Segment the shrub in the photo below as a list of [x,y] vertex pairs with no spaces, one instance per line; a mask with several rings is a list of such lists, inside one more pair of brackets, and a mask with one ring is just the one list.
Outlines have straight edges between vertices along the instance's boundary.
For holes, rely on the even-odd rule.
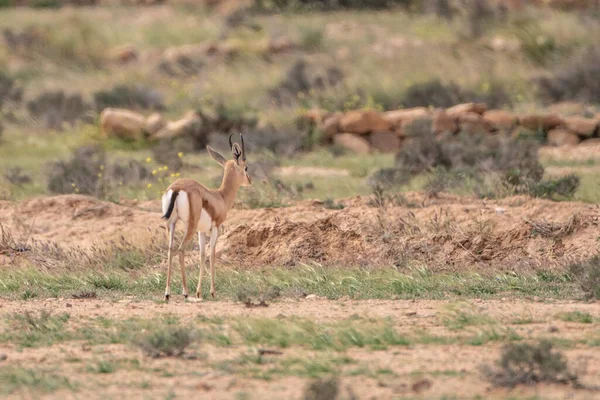
[[338,395],[339,391],[339,380],[334,377],[330,378],[320,379],[315,380],[308,384],[304,391],[303,398],[305,400],[329,400],[336,399]]
[[563,354],[557,351],[553,351],[552,343],[548,341],[542,341],[535,345],[525,343],[515,344],[509,344],[504,346],[501,357],[496,368],[488,367],[483,367],[483,372],[492,383],[497,386],[510,387],[514,387],[521,384],[530,385],[534,385],[540,383],[556,383],[578,385],[578,379],[577,375],[569,371],[566,358]]
[[48,191],[59,194],[76,193],[95,195],[99,195],[102,191],[101,183],[99,175],[101,172],[101,166],[105,165],[106,157],[104,149],[100,146],[84,146],[75,150],[70,161],[59,161],[49,166],[48,179]]
[[254,10],[263,12],[300,11],[328,11],[348,9],[385,9],[393,7],[401,7],[410,9],[419,4],[419,0],[290,0],[253,0],[253,6]]
[[411,138],[396,155],[396,164],[399,174],[411,175],[427,172],[432,174],[426,187],[428,194],[433,197],[445,189],[462,187],[470,190],[481,196],[490,197],[501,197],[514,194],[526,194],[536,197],[551,198],[557,196],[568,198],[573,196],[579,185],[579,178],[573,175],[552,179],[542,180],[544,170],[538,159],[539,142],[529,139],[517,139],[501,136],[463,134],[442,140],[437,140],[431,131],[424,131]]
[[596,255],[588,260],[580,263],[576,263],[569,266],[569,272],[587,296],[591,298],[600,299],[600,255]]
[[301,59],[291,66],[287,72],[285,78],[274,88],[269,91],[270,97],[276,102],[281,105],[289,105],[295,102],[299,93],[306,95],[313,90],[322,90],[329,87],[334,87],[340,84],[344,78],[344,74],[341,69],[335,66],[323,66],[313,65]]
[[478,92],[462,88],[454,83],[445,84],[437,79],[434,79],[429,81],[416,84],[407,89],[403,97],[402,102],[403,106],[408,107],[429,106],[447,108],[459,103],[470,102],[481,102],[485,103],[491,108],[501,108],[511,104],[510,96],[501,84],[497,82],[493,82],[489,84],[485,92]]
[[589,48],[583,49],[578,55],[561,65],[549,76],[542,77],[537,80],[537,84],[541,97],[548,102],[557,102],[569,100],[596,103],[600,97],[600,44]]
[[163,95],[158,91],[143,85],[131,85],[119,84],[108,90],[101,90],[94,93],[94,99],[97,111],[100,112],[108,107],[112,107],[133,109],[154,110],[165,110]]
[[16,185],[21,185],[31,183],[31,176],[23,171],[20,167],[14,167],[12,168],[8,168],[5,173],[4,176],[11,184]]
[[154,358],[161,357],[178,357],[183,355],[185,351],[195,340],[195,335],[191,328],[187,327],[173,327],[169,326],[164,328],[155,330],[138,338],[134,339],[133,343],[143,351],[147,355]]
[[43,123],[47,129],[62,130],[65,123],[73,124],[79,120],[85,120],[90,121],[88,113],[90,106],[84,100],[80,94],[74,94],[70,95],[61,90],[45,92],[27,103],[27,109],[32,116]]

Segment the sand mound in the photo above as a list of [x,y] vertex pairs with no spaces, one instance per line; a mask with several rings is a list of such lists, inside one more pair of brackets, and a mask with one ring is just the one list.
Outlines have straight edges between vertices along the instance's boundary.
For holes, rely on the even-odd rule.
[[[369,198],[358,197],[344,200],[345,209],[332,211],[317,201],[305,201],[288,208],[231,211],[217,249],[220,261],[236,267],[253,268],[268,266],[293,266],[300,263],[315,263],[340,266],[395,266],[400,269],[422,264],[433,270],[455,271],[469,269],[520,270],[561,267],[599,252],[600,243],[597,239],[600,210],[598,206],[571,202],[554,202],[521,196],[488,202],[448,195],[433,200],[415,193],[407,195],[407,206],[372,207]],[[33,199],[17,204],[2,201],[2,225],[16,237],[55,242],[64,247],[75,246],[83,248],[110,243],[124,237],[130,243],[143,244],[153,237],[164,241],[164,230],[158,201],[119,205],[79,195],[67,195]]]

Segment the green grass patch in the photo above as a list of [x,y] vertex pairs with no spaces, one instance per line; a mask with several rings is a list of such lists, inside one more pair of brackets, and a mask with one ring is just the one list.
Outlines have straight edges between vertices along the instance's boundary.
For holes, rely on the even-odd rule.
[[575,311],[563,312],[556,315],[559,320],[567,322],[571,322],[584,323],[589,324],[593,322],[593,318],[591,314],[587,312],[583,312],[578,310]]
[[55,372],[46,371],[41,369],[22,368],[13,366],[0,367],[0,394],[5,395],[9,395],[21,392],[28,393],[27,398],[35,393],[42,394],[46,394],[65,389],[72,390],[76,390],[77,385],[66,377]]

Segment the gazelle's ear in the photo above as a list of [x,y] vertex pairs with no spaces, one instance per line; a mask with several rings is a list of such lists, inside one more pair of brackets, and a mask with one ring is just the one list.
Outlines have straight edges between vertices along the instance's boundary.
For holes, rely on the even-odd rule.
[[239,164],[239,162],[241,158],[243,153],[241,148],[239,144],[238,143],[234,143],[232,147],[232,153],[235,161]]
[[207,145],[207,150],[213,159],[223,166],[225,166],[226,160],[224,157],[211,147],[212,146]]

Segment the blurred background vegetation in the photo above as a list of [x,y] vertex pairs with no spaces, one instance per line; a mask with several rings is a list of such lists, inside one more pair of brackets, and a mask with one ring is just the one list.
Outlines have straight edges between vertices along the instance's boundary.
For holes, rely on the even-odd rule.
[[[600,8],[595,1],[546,2],[478,0],[335,0],[169,1],[121,1],[0,0],[0,171],[0,199],[14,200],[51,193],[83,193],[114,201],[157,199],[170,181],[184,175],[214,186],[219,185],[221,170],[202,151],[208,142],[225,153],[228,133],[244,131],[248,145],[251,172],[257,183],[239,199],[247,207],[282,206],[307,197],[330,201],[353,195],[389,192],[376,178],[411,161],[401,154],[354,154],[340,147],[322,144],[318,133],[299,118],[309,110],[344,111],[357,109],[392,110],[407,107],[447,107],[464,102],[482,102],[493,108],[532,113],[560,105],[561,111],[591,117],[597,115],[600,102]],[[555,158],[540,153],[543,166],[528,194],[593,202],[598,201],[597,155]],[[163,124],[180,120],[186,136],[161,140],[105,137],[100,130],[99,115],[107,107],[126,108]],[[472,178],[468,169],[480,164],[462,161],[454,170],[463,185],[439,185],[440,181],[451,182],[436,163],[417,168],[410,176],[385,182],[403,190],[426,189],[434,195],[442,189],[486,197],[502,195],[489,192],[489,176]],[[427,150],[422,143],[404,146],[403,154]],[[502,194],[523,193],[521,180]],[[512,173],[513,165],[492,167],[493,172]],[[565,181],[548,181],[549,175],[567,176],[578,175]],[[493,144],[478,146],[486,158]],[[537,152],[516,152],[524,156],[538,160]]]

